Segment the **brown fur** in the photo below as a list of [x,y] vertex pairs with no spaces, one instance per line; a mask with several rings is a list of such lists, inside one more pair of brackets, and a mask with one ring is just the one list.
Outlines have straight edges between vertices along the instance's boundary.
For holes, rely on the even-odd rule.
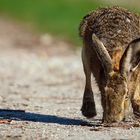
[[[128,106],[128,97],[131,96],[131,100],[133,109],[135,114],[140,114],[140,72],[139,74],[140,69],[139,67],[129,75],[129,79],[124,78],[119,72],[120,70],[120,61],[126,49],[130,42],[140,37],[140,19],[137,15],[132,13],[125,9],[118,7],[108,7],[106,8],[101,8],[91,12],[84,17],[80,24],[79,33],[83,41],[84,46],[82,52],[82,58],[84,70],[86,78],[86,82],[83,100],[83,104],[81,109],[84,116],[89,117],[94,117],[96,114],[96,109],[91,84],[91,73],[93,73],[98,85],[101,92],[103,111],[103,122],[110,122],[121,121],[125,116],[125,111]],[[106,48],[109,54],[112,59],[112,67],[114,72],[110,73],[107,79],[104,70],[102,63],[94,49],[94,44],[92,38],[93,32],[99,38]],[[138,59],[135,61],[135,62],[140,60]]]
[[113,51],[111,56],[112,60],[113,70],[115,71],[119,71],[120,60],[122,56],[123,51],[122,51],[121,47],[120,49],[116,50]]
[[129,89],[131,97],[132,105],[134,114],[138,116],[140,116],[140,64],[137,69],[136,68],[135,72],[133,72],[130,78],[129,87]]

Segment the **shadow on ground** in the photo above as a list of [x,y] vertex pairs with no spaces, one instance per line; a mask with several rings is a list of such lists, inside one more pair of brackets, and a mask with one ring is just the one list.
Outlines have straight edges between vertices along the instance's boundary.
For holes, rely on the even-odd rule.
[[80,119],[75,119],[63,117],[52,115],[47,115],[34,113],[26,112],[23,110],[18,110],[4,109],[0,109],[0,119],[7,119],[21,121],[29,121],[36,122],[51,123],[56,123],[62,125],[75,125],[79,126],[77,125],[87,126],[91,126],[88,122]]

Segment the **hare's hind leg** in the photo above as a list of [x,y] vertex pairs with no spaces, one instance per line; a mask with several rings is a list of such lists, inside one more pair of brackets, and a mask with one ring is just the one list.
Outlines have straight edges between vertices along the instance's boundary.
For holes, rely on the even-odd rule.
[[88,48],[83,47],[82,54],[82,59],[84,71],[86,80],[85,87],[85,89],[83,99],[83,104],[81,109],[82,113],[85,117],[90,118],[96,116],[96,109],[95,104],[94,97],[91,85],[91,66],[90,55],[88,50],[85,50]]
[[132,83],[133,88],[131,89],[133,89],[132,92],[131,100],[132,104],[133,111],[136,116],[140,117],[140,64],[139,66],[135,72],[133,76],[134,80],[133,78],[134,83]]

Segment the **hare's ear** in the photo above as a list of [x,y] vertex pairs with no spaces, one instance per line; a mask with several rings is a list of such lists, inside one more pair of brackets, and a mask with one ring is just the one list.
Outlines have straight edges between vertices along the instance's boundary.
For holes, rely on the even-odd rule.
[[133,44],[133,49],[134,47],[133,51],[134,57],[132,57],[131,64],[131,71],[135,71],[135,70],[140,64],[140,38],[136,40],[135,39],[135,44]]
[[112,73],[112,61],[110,56],[106,48],[99,38],[94,34],[92,36],[92,40],[94,45],[94,49],[96,52],[98,57],[101,62],[102,67],[103,66],[106,77],[111,71]]
[[126,79],[127,77],[131,71],[134,71],[140,63],[140,38],[139,38],[135,40],[134,40],[131,42],[130,42],[123,55],[120,61],[120,72]]

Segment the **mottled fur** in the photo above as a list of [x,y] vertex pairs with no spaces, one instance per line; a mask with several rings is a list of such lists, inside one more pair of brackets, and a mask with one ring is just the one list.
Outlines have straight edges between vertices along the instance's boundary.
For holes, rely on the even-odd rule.
[[[88,117],[92,117],[96,115],[96,109],[91,84],[91,73],[93,73],[98,85],[101,92],[103,111],[103,122],[114,122],[123,120],[125,116],[125,111],[128,106],[128,100],[130,96],[131,98],[132,106],[135,114],[140,115],[140,66],[137,66],[140,60],[140,44],[139,46],[140,39],[136,39],[140,37],[140,18],[138,15],[134,14],[123,8],[117,7],[108,7],[106,8],[101,8],[91,12],[84,17],[80,24],[79,31],[80,36],[83,41],[82,58],[84,70],[86,78],[86,82],[83,100],[83,104],[81,109],[84,116]],[[107,73],[106,71],[101,57],[103,57],[97,50],[95,41],[97,36],[98,42],[103,43],[111,58],[112,64],[112,71]],[[127,56],[130,55],[126,48],[129,46],[133,49],[129,51],[131,52],[132,56]],[[95,34],[95,40],[92,39],[93,34]],[[129,68],[125,67],[130,63]],[[129,63],[128,59],[131,58]],[[122,73],[125,72],[125,74]]]

